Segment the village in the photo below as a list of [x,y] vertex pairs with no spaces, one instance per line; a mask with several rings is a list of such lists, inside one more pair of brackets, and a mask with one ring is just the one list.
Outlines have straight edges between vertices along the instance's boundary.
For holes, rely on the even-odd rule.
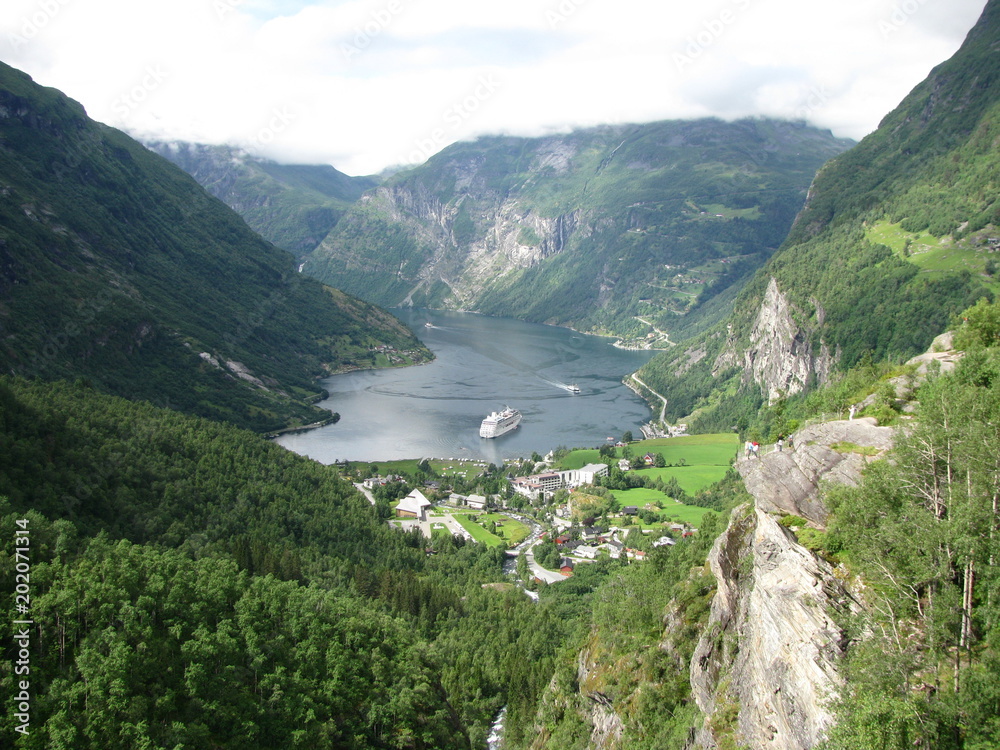
[[[555,583],[572,575],[575,567],[605,559],[641,562],[656,548],[674,545],[697,533],[699,519],[712,508],[691,503],[697,493],[726,474],[738,447],[733,435],[702,435],[618,443],[593,449],[577,449],[556,457],[551,453],[541,461],[514,461],[497,468],[472,459],[436,459],[382,464],[387,473],[368,476],[356,483],[373,505],[380,506],[388,524],[402,530],[418,530],[428,541],[428,554],[434,554],[434,536],[444,532],[468,542],[503,548],[513,558],[523,554],[535,583]],[[389,490],[407,493],[387,501]],[[524,475],[523,466],[543,469]]]

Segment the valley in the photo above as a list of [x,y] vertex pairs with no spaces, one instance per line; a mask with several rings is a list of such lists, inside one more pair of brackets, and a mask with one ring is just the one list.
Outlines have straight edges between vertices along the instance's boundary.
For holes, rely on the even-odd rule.
[[[339,750],[990,750],[1000,746],[1000,325],[996,256],[1000,248],[1000,0],[990,0],[963,43],[857,143],[812,124],[765,115],[676,119],[471,132],[420,162],[354,178],[327,164],[283,164],[241,146],[196,144],[178,133],[142,142],[89,116],[80,103],[0,62],[0,539],[0,584],[9,625],[0,636],[0,691],[15,710],[0,713],[0,747],[78,750],[304,748]],[[430,17],[386,14],[351,62],[357,100],[298,77],[285,82],[294,111],[280,146],[330,125],[298,103],[336,101],[339,117],[362,117],[378,85],[367,60],[413,70],[408,96],[427,97],[434,55],[460,39],[463,52],[543,68],[542,38],[512,27],[488,43],[455,30],[420,48],[412,25]],[[228,5],[227,41],[252,26],[273,52],[298,15],[259,21]],[[791,89],[773,70],[751,66],[718,77],[778,99]],[[766,8],[755,6],[699,50],[708,71]],[[508,405],[521,413],[517,428],[492,439],[478,436],[480,420]],[[444,113],[512,113],[498,85],[496,101],[461,95]],[[307,7],[320,44],[335,48],[333,15],[351,9]],[[165,80],[136,118],[168,113],[180,90]],[[892,28],[906,34],[936,24],[930,3]],[[561,19],[579,32],[605,9],[583,5]],[[741,99],[717,84],[702,90],[698,114],[714,99]],[[611,94],[589,67],[593,100]],[[399,99],[396,116],[410,117],[416,99]],[[303,73],[316,45],[293,54]],[[257,45],[260,68],[281,68]]]

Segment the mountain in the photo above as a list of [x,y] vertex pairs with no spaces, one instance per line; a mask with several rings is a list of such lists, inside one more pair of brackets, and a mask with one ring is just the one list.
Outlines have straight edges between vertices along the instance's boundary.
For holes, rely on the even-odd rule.
[[300,257],[312,251],[332,229],[345,211],[367,190],[377,185],[377,179],[369,177],[351,177],[328,165],[283,165],[254,157],[243,150],[227,146],[214,146],[181,142],[146,142],[146,146],[175,164],[193,177],[207,190],[239,214],[253,230],[276,245]]
[[806,125],[762,119],[730,123],[709,120],[598,127],[545,138],[489,137],[451,145],[420,166],[392,176],[353,206],[305,263],[304,271],[377,304],[456,308],[642,338],[661,329],[672,334],[725,311],[735,289],[770,256],[784,238],[819,166],[852,144]]
[[[739,296],[733,317],[641,370],[643,382],[655,381],[679,415],[695,412],[693,426],[737,424],[745,434],[789,438],[736,461],[742,498],[704,556],[678,545],[666,561],[652,555],[614,582],[619,595],[600,590],[586,641],[560,665],[539,707],[537,748],[750,748],[850,750],[861,748],[960,750],[1000,747],[1000,622],[995,605],[998,580],[996,450],[1000,408],[1000,304],[981,302],[966,310],[962,302],[992,295],[997,229],[997,72],[1000,67],[1000,0],[991,0],[958,54],[937,68],[883,122],[878,131],[822,170],[789,239]],[[930,349],[900,366],[877,360],[910,352],[921,341]],[[872,409],[873,416],[828,419],[851,404]],[[797,399],[784,396],[825,379],[833,382]],[[953,322],[958,331],[929,340],[927,332]],[[776,422],[793,411],[806,426]],[[835,368],[853,366],[843,378]]]
[[318,395],[316,377],[340,369],[374,365],[377,345],[395,347],[398,362],[430,356],[406,328],[388,313],[297,274],[293,257],[260,238],[236,214],[180,170],[124,134],[89,119],[81,106],[57,91],[37,86],[26,74],[0,64],[0,371],[48,379],[84,377],[103,390],[266,431],[330,417],[308,403]]
[[739,295],[727,324],[672,352],[653,359],[640,374],[641,380],[668,399],[667,418],[679,419],[699,409],[702,415],[716,409],[713,427],[737,423],[736,411],[749,387],[771,402],[795,393],[861,361],[902,360],[924,350],[958,313],[981,297],[992,298],[998,289],[996,252],[1000,251],[999,152],[995,146],[1000,129],[1000,66],[997,59],[998,9],[991,2],[957,54],[932,71],[873,132],[854,148],[831,161],[818,174],[806,204],[782,246]]

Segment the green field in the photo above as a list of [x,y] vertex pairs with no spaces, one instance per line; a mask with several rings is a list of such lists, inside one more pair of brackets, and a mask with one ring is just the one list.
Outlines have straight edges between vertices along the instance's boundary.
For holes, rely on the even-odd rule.
[[[883,220],[870,225],[866,231],[866,240],[887,246],[897,255],[905,258],[919,267],[926,273],[937,275],[966,270],[978,275],[983,275],[987,259],[996,257],[966,246],[964,242],[955,242],[951,236],[936,237],[926,231],[918,232],[908,232],[899,225]],[[1000,283],[982,276],[983,283],[994,289],[1000,289]],[[903,251],[909,242],[908,255]]]
[[[484,472],[483,462],[440,459],[428,459],[429,464],[436,475],[443,477],[462,476],[468,478],[474,477]],[[392,474],[407,475],[412,476],[418,471],[417,467],[421,459],[408,459],[402,460],[372,462],[371,466],[376,466],[379,474],[383,475]]]
[[654,468],[635,470],[635,474],[653,479],[658,477],[668,482],[672,477],[676,478],[678,483],[685,493],[693,495],[723,479],[729,469],[729,465],[696,465],[661,468]]
[[[629,444],[629,448],[633,456],[640,456],[649,452],[662,454],[668,464],[679,464],[682,458],[686,467],[703,466],[729,467],[736,455],[739,445],[739,437],[733,433],[694,435],[638,441]],[[597,449],[581,449],[572,451],[563,459],[558,468],[563,470],[577,469],[588,463],[600,462],[601,458]],[[616,448],[616,457],[622,457],[623,448]]]
[[[499,546],[510,547],[515,546],[525,539],[529,533],[528,527],[516,520],[500,514],[472,513],[456,513],[452,515],[458,523],[470,533],[475,541],[490,546]],[[487,523],[491,521],[503,524],[504,537],[500,537],[489,532],[480,525],[480,521]],[[477,515],[479,520],[475,522],[469,520],[468,515]]]
[[[659,503],[665,506],[658,514],[662,522],[669,522],[673,521],[692,524],[697,527],[705,513],[713,511],[706,508],[678,503],[665,496],[662,492],[645,488],[640,488],[624,491],[614,491],[613,495],[622,506],[634,506],[641,508],[648,503]],[[642,523],[645,528],[650,527]]]

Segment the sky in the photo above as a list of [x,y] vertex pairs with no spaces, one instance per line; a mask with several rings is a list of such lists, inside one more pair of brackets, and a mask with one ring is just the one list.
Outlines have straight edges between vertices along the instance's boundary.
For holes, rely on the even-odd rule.
[[1,0],[0,59],[81,102],[93,118],[145,139],[224,143],[285,163],[330,164],[351,175],[374,174],[390,166],[420,163],[450,143],[486,134],[544,135],[587,126],[708,117],[770,116],[807,121],[843,137],[862,139],[935,65],[951,57],[982,12],[985,0],[589,0],[83,0]]

